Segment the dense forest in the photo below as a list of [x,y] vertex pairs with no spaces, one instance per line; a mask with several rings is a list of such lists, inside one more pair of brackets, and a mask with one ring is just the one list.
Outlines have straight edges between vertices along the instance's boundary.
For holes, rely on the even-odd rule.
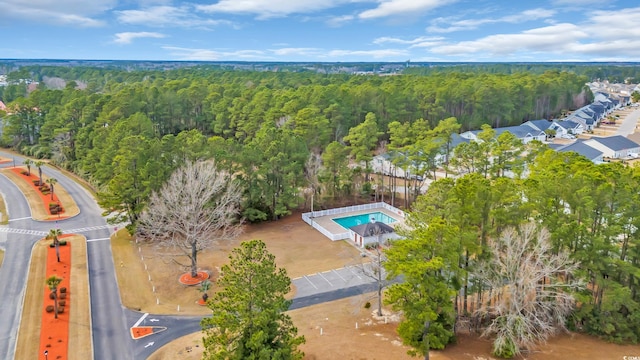
[[[250,221],[275,220],[304,205],[311,194],[316,196],[316,206],[328,206],[336,200],[368,198],[372,191],[412,211],[412,225],[421,232],[409,234],[419,246],[420,256],[439,259],[439,268],[426,271],[451,308],[436,303],[433,308],[447,313],[435,314],[429,347],[443,346],[450,341],[456,316],[466,316],[475,303],[480,304],[487,287],[480,275],[470,276],[486,261],[489,239],[499,237],[506,228],[534,219],[549,230],[554,252],[569,251],[580,268],[574,275],[586,283],[577,295],[577,305],[568,326],[620,342],[637,342],[640,331],[640,242],[639,170],[618,164],[596,165],[579,156],[548,151],[545,145],[535,142],[524,145],[507,132],[497,136],[492,127],[520,124],[529,119],[552,118],[588,103],[593,96],[585,86],[586,76],[552,69],[540,73],[436,72],[425,75],[374,76],[283,72],[224,71],[200,66],[164,71],[92,68],[44,69],[35,75],[26,68],[10,75],[9,79],[34,79],[76,73],[62,90],[49,89],[41,83],[28,94],[26,82],[11,83],[0,95],[10,110],[2,116],[1,144],[35,158],[49,158],[55,165],[74,171],[96,185],[100,204],[114,214],[114,221],[127,221],[135,225],[152,192],[160,189],[173,171],[188,161],[214,158],[218,167],[233,173],[243,190],[242,215]],[[404,204],[389,196],[396,183],[385,184],[370,175],[373,156],[384,149],[406,154],[394,163],[399,167],[424,164],[422,171],[428,175],[438,167],[459,175],[434,182],[425,196],[420,196],[418,178],[405,188]],[[482,128],[481,141],[449,149],[452,135],[464,130]],[[445,165],[434,160],[444,148],[447,155]],[[455,309],[447,294],[460,294]],[[428,234],[432,229],[442,229],[438,234]]]
[[[150,191],[158,188],[172,170],[186,159],[213,156],[239,174],[246,187],[245,214],[252,221],[279,218],[300,204],[300,188],[313,187],[322,195],[326,192],[309,178],[323,176],[308,160],[336,157],[346,159],[340,152],[359,153],[358,162],[366,162],[380,144],[389,141],[390,123],[412,124],[419,120],[423,131],[436,128],[441,119],[455,117],[461,126],[458,131],[477,128],[486,123],[494,127],[517,124],[530,119],[554,117],[564,110],[577,108],[589,101],[592,95],[585,85],[585,78],[571,73],[554,71],[536,75],[521,73],[510,75],[478,73],[457,73],[426,76],[361,76],[239,71],[233,72],[204,68],[188,68],[169,71],[107,71],[103,69],[70,69],[87,78],[87,87],[81,90],[73,80],[60,90],[47,89],[41,82],[30,94],[18,91],[23,83],[10,85],[4,90],[11,111],[4,119],[2,143],[32,156],[52,159],[58,165],[83,175],[104,191],[103,201],[113,198],[109,208],[121,206],[126,196],[126,215],[134,223]],[[332,190],[325,193],[335,196],[359,192],[357,177],[343,170],[335,170],[332,176]],[[36,77],[22,69],[20,74],[11,74],[10,78]],[[368,131],[365,141],[354,140],[360,131]],[[363,127],[368,116],[374,130]]]

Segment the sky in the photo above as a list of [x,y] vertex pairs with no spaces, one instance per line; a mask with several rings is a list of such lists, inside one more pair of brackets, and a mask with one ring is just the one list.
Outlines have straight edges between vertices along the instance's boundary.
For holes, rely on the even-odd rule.
[[640,61],[640,1],[636,0],[195,0],[191,1],[147,0],[0,0],[0,59],[29,59],[232,61],[361,62],[475,62]]

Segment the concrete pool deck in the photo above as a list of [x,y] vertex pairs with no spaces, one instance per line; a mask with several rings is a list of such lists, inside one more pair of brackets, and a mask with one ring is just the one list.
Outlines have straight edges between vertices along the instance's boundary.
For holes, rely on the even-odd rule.
[[380,212],[393,218],[397,221],[388,225],[394,227],[400,224],[404,224],[404,220],[407,215],[404,211],[384,203],[375,203],[339,208],[303,213],[302,218],[305,222],[333,241],[347,239],[351,238],[349,230],[344,228],[331,219],[342,217],[365,214],[375,212]]

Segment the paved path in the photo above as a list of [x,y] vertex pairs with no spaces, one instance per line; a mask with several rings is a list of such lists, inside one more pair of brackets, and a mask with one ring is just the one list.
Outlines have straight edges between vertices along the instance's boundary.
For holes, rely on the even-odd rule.
[[640,118],[640,108],[636,108],[634,111],[626,115],[622,121],[616,132],[616,135],[621,135],[626,137],[627,136],[634,133],[637,125]]

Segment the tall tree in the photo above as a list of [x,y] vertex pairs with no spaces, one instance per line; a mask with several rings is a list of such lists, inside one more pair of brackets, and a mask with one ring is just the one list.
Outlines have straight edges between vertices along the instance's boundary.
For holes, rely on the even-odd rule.
[[373,158],[373,151],[378,143],[378,138],[381,133],[378,130],[376,115],[370,112],[365,116],[365,121],[350,129],[348,135],[344,137],[344,141],[348,142],[351,151],[351,155],[358,164],[363,163],[365,164],[366,181],[368,181],[371,170],[370,162]]
[[301,359],[304,355],[297,347],[305,342],[304,336],[297,336],[297,329],[286,312],[292,302],[284,297],[290,290],[291,281],[284,269],[276,267],[275,256],[269,253],[264,242],[260,240],[253,240],[242,243],[240,247],[233,250],[230,256],[230,263],[222,267],[222,277],[217,281],[222,290],[209,299],[208,306],[212,311],[212,316],[203,319],[201,323],[205,335],[203,339],[205,350],[204,359],[235,359],[239,360],[250,359]]
[[391,279],[402,275],[404,282],[392,285],[387,291],[387,300],[395,310],[402,310],[404,316],[398,328],[398,332],[404,343],[412,347],[409,353],[413,355],[423,355],[425,359],[429,359],[429,349],[441,349],[454,340],[455,311],[453,301],[455,294],[453,283],[455,277],[458,258],[455,230],[446,224],[442,218],[431,221],[429,226],[420,226],[414,229],[408,234],[406,239],[394,241],[387,252],[387,261],[385,266]]
[[180,250],[190,261],[191,276],[196,277],[198,269],[197,257],[199,252],[211,247],[221,241],[227,241],[236,237],[240,232],[239,206],[241,191],[227,172],[218,170],[213,160],[188,163],[175,171],[161,189],[151,195],[148,208],[141,216],[137,229],[139,237],[163,247],[170,247]]

